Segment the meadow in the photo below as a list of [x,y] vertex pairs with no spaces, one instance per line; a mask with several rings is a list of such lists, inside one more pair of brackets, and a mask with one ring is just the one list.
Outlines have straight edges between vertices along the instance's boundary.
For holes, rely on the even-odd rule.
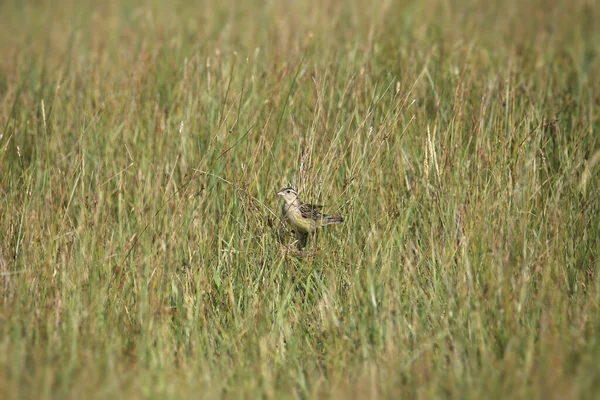
[[[273,398],[431,398],[592,399],[600,395],[600,8],[586,0],[274,1],[0,0],[0,391],[2,399]],[[324,204],[327,211],[345,216],[344,224],[327,227],[299,253],[281,222],[279,188],[295,185],[304,200]]]

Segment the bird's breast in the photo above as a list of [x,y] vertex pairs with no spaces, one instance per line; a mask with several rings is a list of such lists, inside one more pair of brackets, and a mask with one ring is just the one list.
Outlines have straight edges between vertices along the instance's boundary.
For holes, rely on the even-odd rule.
[[303,217],[299,208],[300,207],[288,206],[284,206],[284,214],[286,218],[292,226],[294,228],[301,232],[306,233],[310,233],[315,230],[316,226],[316,222],[312,220]]

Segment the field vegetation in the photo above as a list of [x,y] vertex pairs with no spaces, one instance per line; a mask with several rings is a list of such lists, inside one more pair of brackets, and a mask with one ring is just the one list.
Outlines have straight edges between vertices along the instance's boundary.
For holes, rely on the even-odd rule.
[[[600,7],[587,0],[274,1],[3,0],[0,4],[0,388],[3,398],[301,398],[597,398],[600,392]],[[299,253],[281,227],[278,189],[294,185],[304,200],[324,204],[327,211],[345,216],[345,223],[328,227]]]

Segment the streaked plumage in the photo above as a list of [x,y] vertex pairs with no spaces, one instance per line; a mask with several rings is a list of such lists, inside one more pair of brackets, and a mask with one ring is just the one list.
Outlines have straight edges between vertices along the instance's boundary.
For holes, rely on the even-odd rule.
[[332,216],[321,213],[322,206],[304,203],[301,202],[295,189],[289,187],[279,190],[278,195],[283,197],[284,202],[282,210],[284,216],[295,232],[299,242],[299,247],[304,247],[308,234],[314,233],[317,229],[327,225],[343,222],[343,218],[338,216]]

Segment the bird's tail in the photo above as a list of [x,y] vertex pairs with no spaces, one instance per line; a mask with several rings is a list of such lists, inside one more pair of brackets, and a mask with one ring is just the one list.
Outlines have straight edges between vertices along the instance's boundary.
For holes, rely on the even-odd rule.
[[333,224],[339,223],[343,222],[343,218],[339,216],[327,216],[327,215],[322,218],[322,224],[323,226]]

